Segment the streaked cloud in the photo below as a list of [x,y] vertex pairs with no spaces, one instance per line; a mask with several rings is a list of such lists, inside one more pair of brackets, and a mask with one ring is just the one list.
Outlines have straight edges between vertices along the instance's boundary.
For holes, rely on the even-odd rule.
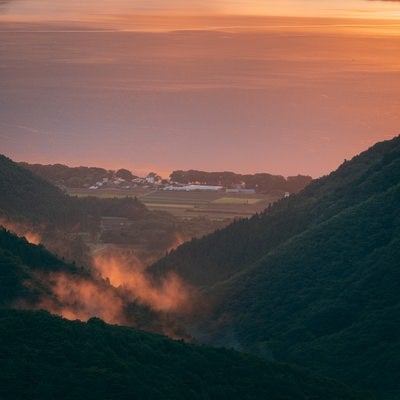
[[398,131],[400,102],[400,61],[397,50],[400,45],[398,36],[383,38],[350,34],[316,33],[315,29],[297,31],[283,24],[271,31],[236,33],[195,31],[152,34],[140,32],[89,32],[34,34],[30,32],[17,34],[3,32],[0,53],[2,64],[0,82],[4,99],[0,108],[0,131],[2,151],[15,159],[36,162],[60,162],[78,165],[83,163],[108,167],[129,167],[135,171],[152,164],[156,171],[191,168],[202,169],[228,169],[246,172],[266,171],[285,174],[307,173],[315,176],[326,173],[370,144]]
[[11,0],[0,0],[0,12],[4,11],[4,9],[13,1]]
[[397,5],[400,0],[258,0],[204,0],[200,1],[188,0],[81,0],[58,1],[50,0],[16,0],[12,1],[0,0],[0,6],[7,6],[9,14],[22,15],[31,17],[35,16],[43,18],[48,17],[68,18],[100,14],[116,15],[121,14],[174,14],[197,15],[219,15],[224,14],[249,15],[316,16],[357,17],[368,11],[369,18],[389,18],[391,13],[400,11]]

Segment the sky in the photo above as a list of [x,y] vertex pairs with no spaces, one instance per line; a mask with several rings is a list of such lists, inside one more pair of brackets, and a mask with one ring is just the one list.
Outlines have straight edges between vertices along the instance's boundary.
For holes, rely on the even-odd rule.
[[230,15],[259,15],[304,16],[364,17],[381,18],[395,18],[400,16],[399,12],[398,1],[354,0],[204,0],[200,1],[186,0],[73,0],[64,1],[44,0],[2,0],[0,4],[7,8],[9,14],[17,16],[38,17],[44,19],[49,17],[68,18],[81,15],[122,14],[134,14],[143,13],[148,14],[219,15],[223,14]]
[[378,141],[391,138],[400,132],[400,1],[338,0],[167,1],[163,0],[88,0],[84,1],[14,0],[0,2],[0,152],[18,161],[102,166],[108,168],[128,168],[139,174],[153,170],[165,176],[175,169],[229,170],[248,173],[267,172],[285,175],[307,174],[316,177],[329,173],[344,161]]

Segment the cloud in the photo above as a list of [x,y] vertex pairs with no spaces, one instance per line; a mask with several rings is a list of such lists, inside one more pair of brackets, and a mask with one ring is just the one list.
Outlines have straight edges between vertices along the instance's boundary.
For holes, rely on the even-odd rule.
[[2,12],[8,5],[8,4],[12,2],[12,0],[0,0],[0,12]]
[[25,237],[25,238],[29,243],[37,245],[41,243],[41,236],[39,232],[35,228],[26,226],[25,224],[17,223],[12,222],[3,218],[0,218],[0,226],[2,226],[9,231],[21,237]]

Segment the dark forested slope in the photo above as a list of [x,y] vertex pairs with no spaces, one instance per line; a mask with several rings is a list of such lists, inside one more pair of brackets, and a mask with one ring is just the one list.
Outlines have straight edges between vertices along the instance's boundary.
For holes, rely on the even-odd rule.
[[346,387],[335,382],[315,376],[306,371],[280,364],[266,363],[253,357],[228,350],[200,347],[173,341],[161,336],[153,335],[127,328],[107,325],[99,319],[91,319],[86,323],[67,321],[44,312],[29,312],[0,310],[0,398],[5,400],[34,399],[115,399],[212,399],[221,400],[225,399],[318,400],[354,400],[371,398],[356,394]]
[[298,195],[283,200],[262,214],[247,221],[240,221],[215,234],[182,246],[152,268],[154,273],[159,274],[172,269],[202,289],[209,306],[206,312],[201,308],[195,320],[190,321],[194,334],[212,343],[231,344],[270,358],[298,363],[360,387],[374,390],[387,398],[399,399],[400,381],[396,378],[400,367],[400,136],[392,140],[380,143],[343,165],[330,175],[312,183]]
[[328,375],[363,388],[367,387],[386,394],[389,398],[400,392],[399,382],[396,378],[400,363],[400,183],[391,189],[345,210],[324,223],[313,227],[272,251],[245,272],[212,290],[218,304],[210,319],[216,323],[212,329],[213,341],[224,343],[233,339],[243,347],[276,359],[293,362],[313,368]]
[[0,156],[0,224],[21,236],[34,239],[35,243],[42,243],[53,252],[71,261],[86,265],[90,264],[91,255],[87,245],[99,245],[112,244],[123,247],[139,248],[143,263],[164,256],[167,250],[174,246],[178,237],[189,238],[181,222],[169,213],[149,210],[138,199],[129,197],[119,198],[76,197],[67,195],[44,179],[4,156]]
[[150,268],[156,274],[174,270],[189,282],[198,286],[211,285],[224,280],[242,270],[294,236],[329,219],[344,210],[367,199],[375,194],[383,192],[400,180],[400,136],[395,139],[377,144],[367,151],[341,165],[339,169],[327,176],[314,181],[298,194],[278,202],[264,212],[251,218],[237,221],[226,228],[200,239],[196,239],[184,244]]
[[42,295],[46,295],[50,293],[50,289],[44,281],[40,281],[35,277],[35,273],[42,272],[63,272],[69,274],[80,274],[85,275],[85,272],[74,265],[64,263],[49,252],[42,246],[38,246],[28,243],[25,239],[17,237],[4,229],[0,227],[0,305],[10,307],[15,303],[21,301],[34,305]]
[[57,185],[67,187],[82,187],[85,185],[95,185],[99,180],[100,182],[104,179],[111,179],[115,174],[120,177],[119,171],[125,171],[127,176],[133,180],[133,176],[130,171],[126,170],[120,170],[117,172],[95,167],[86,167],[82,166],[78,167],[71,167],[61,164],[46,165],[38,164],[31,164],[24,162],[19,163],[19,165],[50,182]]
[[[57,258],[42,245],[35,245],[27,242],[25,238],[20,238],[0,227],[0,308],[44,309],[69,318],[86,320],[92,317],[100,317],[109,322],[132,326],[150,331],[167,333],[175,337],[188,337],[170,316],[151,308],[148,303],[138,298],[136,293],[128,290],[124,286],[116,287],[112,286],[108,280],[88,269],[72,264],[67,263]],[[153,290],[149,282],[148,289]]]
[[4,156],[0,155],[0,217],[28,222],[36,224],[49,224],[64,227],[71,227],[78,223],[85,227],[93,220],[98,221],[99,216],[109,216],[133,218],[142,213],[148,212],[145,206],[135,199],[128,198],[116,199],[100,199],[92,197],[82,199],[68,196],[55,186]]
[[71,212],[71,206],[67,197],[59,189],[13,162],[5,156],[0,155],[0,216],[4,218],[24,218],[37,223],[49,222],[54,219],[61,223],[65,221]]

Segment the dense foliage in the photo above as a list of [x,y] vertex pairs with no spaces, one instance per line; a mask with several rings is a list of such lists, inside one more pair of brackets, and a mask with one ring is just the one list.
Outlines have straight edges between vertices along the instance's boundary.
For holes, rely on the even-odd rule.
[[0,310],[0,398],[7,400],[34,399],[80,399],[93,400],[112,399],[212,399],[221,400],[225,399],[318,400],[354,400],[371,398],[356,394],[346,387],[335,382],[320,378],[300,369],[281,364],[267,363],[251,356],[228,350],[200,347],[170,340],[161,336],[149,334],[124,327],[110,326],[95,318],[85,323],[67,321],[44,312],[31,312]]
[[137,177],[129,170],[122,168],[116,171],[97,167],[87,167],[83,166],[77,167],[71,167],[61,164],[52,164],[48,165],[38,164],[30,164],[25,162],[21,162],[20,165],[31,172],[52,183],[57,185],[72,188],[88,187],[104,180],[110,180],[114,178],[119,178],[130,181]]
[[61,164],[46,165],[36,164],[20,163],[21,166],[46,180],[50,182],[69,187],[81,187],[84,185],[93,185],[97,182],[105,178],[110,178],[113,176],[113,172],[102,168],[90,167],[71,167]]
[[263,213],[249,220],[237,222],[225,229],[203,239],[186,244],[152,267],[152,272],[159,275],[172,269],[204,291],[203,299],[209,299],[209,311],[200,313],[193,322],[198,336],[213,343],[231,344],[269,358],[299,363],[362,388],[369,388],[389,398],[399,399],[400,382],[397,378],[400,363],[400,136],[392,140],[380,143],[350,161],[346,162],[334,173],[312,183],[298,195],[282,200]]
[[68,219],[71,212],[71,205],[68,198],[59,189],[28,171],[20,167],[4,156],[0,155],[0,216],[14,218],[24,217],[34,222],[40,223],[54,219],[59,223],[65,223]]
[[121,198],[101,199],[93,197],[84,198],[70,197],[55,186],[4,156],[0,155],[0,217],[16,220],[21,220],[38,224],[50,224],[59,227],[71,227],[77,224],[85,228],[91,225],[94,221],[98,223],[100,216],[109,216],[133,218],[148,212],[144,205],[134,198]]
[[208,172],[193,170],[184,171],[180,170],[176,170],[171,173],[170,177],[172,181],[182,184],[199,183],[209,185],[222,185],[228,187],[242,184],[246,189],[254,189],[258,192],[263,193],[272,193],[281,194],[284,192],[297,193],[311,182],[312,177],[300,175],[296,176],[291,176],[287,178],[279,175],[272,175],[267,173],[247,174],[244,175],[231,172]]

